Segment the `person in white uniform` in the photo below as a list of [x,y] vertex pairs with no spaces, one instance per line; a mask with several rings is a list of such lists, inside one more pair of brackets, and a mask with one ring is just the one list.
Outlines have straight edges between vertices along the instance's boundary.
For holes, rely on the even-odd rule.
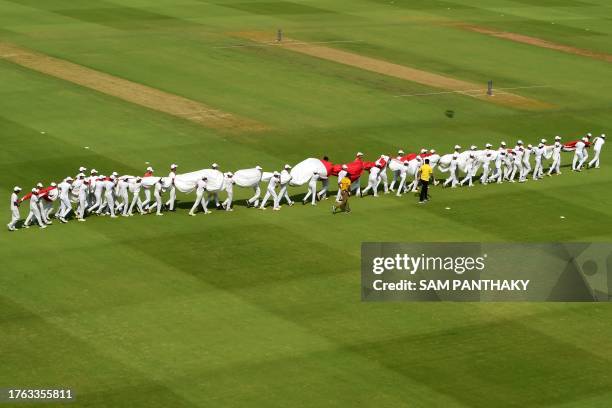
[[483,170],[482,174],[480,178],[480,182],[485,185],[488,184],[489,175],[490,171],[490,165],[493,160],[495,153],[490,149],[491,145],[487,143],[487,147],[484,152],[482,158],[482,164]]
[[277,186],[280,184],[280,172],[275,171],[269,181],[266,192],[259,208],[259,209],[263,210],[267,210],[265,206],[269,198],[272,198],[273,202],[273,210],[279,211],[280,209],[278,205],[279,201],[276,191]]
[[205,197],[206,189],[207,189],[208,181],[206,177],[201,177],[203,178],[197,181],[196,190],[196,199],[189,213],[190,216],[196,216],[195,212],[201,204],[204,214],[208,214],[211,212],[207,210],[208,201]]
[[543,169],[542,160],[545,150],[545,145],[541,141],[537,147],[533,149],[535,163],[533,171],[532,179],[537,180],[541,179],[543,175]]
[[143,203],[140,198],[140,192],[142,188],[142,177],[136,177],[136,179],[131,183],[130,187],[132,191],[132,200],[129,209],[128,215],[133,216],[134,207],[136,207],[141,215],[145,215],[145,209]]
[[[151,193],[152,195],[152,187],[147,185],[147,186],[143,185],[141,181],[141,187],[144,191],[144,199],[141,203],[142,208],[146,211],[151,203],[152,198]],[[154,176],[154,170],[153,168],[149,166],[146,170],[145,175],[144,173],[143,177],[150,177]]]
[[[106,204],[110,213],[110,218],[117,218],[117,215],[115,213],[115,200],[114,193],[115,183],[116,179],[112,176],[105,180],[104,181],[104,195]],[[97,214],[101,214],[104,208],[104,205],[98,209]]]
[[78,204],[76,212],[76,216],[77,220],[81,222],[85,221],[85,212],[88,205],[87,201],[88,197],[89,186],[87,184],[84,173],[79,173],[76,179],[73,183],[73,192],[77,194],[78,198]]
[[598,168],[600,167],[600,155],[602,147],[605,143],[606,134],[602,134],[601,135],[595,138],[593,142],[594,158],[589,162],[588,167],[593,168],[591,167]]
[[465,185],[465,183],[468,183],[468,186],[471,187],[473,186],[472,173],[473,168],[475,164],[475,158],[473,154],[470,154],[466,161],[465,171],[466,175],[462,181],[460,183],[461,186]]
[[585,142],[585,138],[580,139],[575,145],[574,156],[573,155],[572,167],[572,171],[580,171],[581,166],[580,166],[583,156],[586,144]]
[[221,205],[227,211],[233,211],[232,205],[233,197],[233,187],[235,183],[232,172],[227,172],[225,175],[224,186],[227,196]]
[[292,206],[294,203],[289,196],[288,191],[288,187],[292,177],[290,174],[291,167],[289,164],[285,164],[284,168],[281,172],[280,177],[281,182],[280,189],[278,196],[278,205],[280,208],[280,203],[284,198],[289,206]]
[[176,188],[174,183],[175,181],[176,175],[176,171],[178,167],[175,163],[170,166],[170,171],[168,176],[170,179],[170,184],[169,199],[166,203],[167,206],[169,211],[174,211],[175,204],[176,200]]
[[561,155],[562,145],[559,141],[555,141],[553,148],[552,155],[552,159],[553,161],[550,168],[549,169],[547,175],[550,176],[554,172],[558,175],[560,175]]
[[400,197],[405,191],[406,183],[406,179],[408,175],[409,165],[410,165],[408,160],[404,161],[402,166],[400,170],[399,171],[399,181],[398,188],[396,194],[397,197]]
[[380,177],[381,169],[377,164],[370,169],[367,186],[361,192],[361,197],[366,196],[371,189],[374,197],[378,197],[377,188],[380,181]]
[[11,195],[10,200],[11,221],[7,225],[9,231],[13,231],[17,230],[16,225],[20,218],[20,214],[19,207],[20,203],[18,195],[22,190],[19,186],[15,186]]
[[526,180],[528,176],[532,169],[530,162],[531,155],[533,154],[536,148],[535,148],[530,144],[528,144],[526,149],[524,150],[523,155],[523,173],[521,174],[521,178],[522,180]]
[[94,206],[95,202],[95,183],[98,177],[98,173],[96,169],[92,169],[90,172],[90,176],[86,178],[87,183],[88,187],[88,207]]
[[[214,201],[214,204],[217,209],[221,209],[221,205],[219,201],[218,191],[214,191],[212,192],[207,192],[208,198],[208,202]],[[220,168],[217,163],[212,163],[211,168],[214,170],[218,170],[218,172]]]
[[[401,175],[402,168],[399,169],[401,170],[397,170],[393,171],[393,178],[389,188],[390,191],[396,191],[394,190],[395,184],[399,182]],[[396,160],[401,161],[401,159],[405,154],[404,150],[399,149],[396,158]],[[341,180],[341,178],[338,179]]]
[[[247,204],[248,206],[257,207],[258,207],[259,203],[259,199],[261,195],[261,191],[260,184],[259,182],[253,187],[254,191],[254,195],[250,198],[248,199]],[[261,172],[262,171],[262,167],[258,166],[254,167]]]
[[59,220],[63,223],[67,223],[66,217],[72,210],[72,205],[69,198],[69,193],[71,189],[71,185],[73,180],[72,177],[68,177],[58,185],[60,205],[58,212]]
[[317,192],[317,181],[321,179],[322,179],[326,178],[318,173],[320,172],[314,172],[309,182],[309,189],[307,193],[303,199],[303,204],[306,204],[310,196],[311,198],[311,205],[315,206],[316,204]]
[[30,198],[30,212],[25,222],[24,227],[29,229],[32,219],[36,220],[40,228],[43,229],[47,227],[43,222],[40,212],[40,208],[39,201],[40,199],[38,195],[39,191],[36,187],[32,189],[32,194]]

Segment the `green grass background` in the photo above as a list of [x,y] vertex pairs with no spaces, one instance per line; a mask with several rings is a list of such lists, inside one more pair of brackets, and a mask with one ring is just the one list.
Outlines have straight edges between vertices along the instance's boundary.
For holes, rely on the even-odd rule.
[[[326,204],[263,212],[237,207],[236,211],[192,218],[186,215],[194,197],[180,196],[179,212],[163,217],[99,218],[80,223],[0,233],[0,387],[73,387],[80,407],[237,407],[241,406],[520,407],[528,406],[605,407],[612,403],[610,306],[603,304],[365,304],[360,302],[360,242],[372,241],[609,241],[612,234],[610,148],[605,144],[601,169],[521,184],[432,191],[433,202],[417,208],[415,196],[352,199],[353,215],[332,217]],[[326,154],[335,162],[347,162],[360,149],[370,158],[402,148],[410,152],[426,146],[446,153],[453,145],[522,140],[531,143],[560,134],[567,140],[589,131],[610,133],[612,83],[609,63],[462,31],[447,24],[458,20],[612,54],[612,7],[606,0],[405,0],[223,1],[167,0],[146,1],[0,0],[0,39],[192,99],[268,124],[272,131],[239,134],[212,130],[140,107],[0,60],[0,202],[7,204],[13,184],[29,187],[75,174],[79,166],[132,174],[142,173],[147,161],[161,173],[174,161],[183,172],[207,167],[215,161],[226,171],[261,165],[267,170]],[[330,46],[483,84],[491,78],[498,87],[547,85],[515,92],[557,105],[548,112],[519,111],[456,95],[398,98],[394,95],[437,91],[427,87],[272,47],[223,47],[246,43],[227,33],[252,30],[268,32],[272,40],[278,27],[294,39],[317,41],[355,40]],[[453,120],[443,115],[448,108],[456,111]],[[238,191],[241,200],[251,191]]]

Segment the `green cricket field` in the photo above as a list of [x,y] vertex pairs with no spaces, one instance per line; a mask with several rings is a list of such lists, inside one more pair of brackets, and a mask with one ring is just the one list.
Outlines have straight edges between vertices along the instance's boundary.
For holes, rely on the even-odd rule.
[[[89,217],[87,221],[0,232],[0,388],[32,389],[71,388],[77,399],[67,407],[563,407],[608,407],[612,405],[612,306],[598,303],[543,303],[361,302],[360,254],[361,242],[606,242],[612,240],[612,153],[607,143],[601,152],[601,168],[571,172],[572,153],[562,153],[562,175],[535,181],[446,189],[431,187],[431,202],[418,207],[416,195],[351,198],[352,214],[330,214],[332,199],[313,205],[283,206],[281,211],[258,211],[244,206],[252,190],[235,187],[235,211],[187,216],[196,195],[178,194],[178,211],[127,218]],[[216,161],[224,172],[260,166],[267,172],[313,157],[346,164],[361,150],[367,160],[426,148],[449,154],[455,145],[515,144],[518,139],[531,144],[560,135],[566,141],[612,131],[612,4],[607,0],[20,0],[0,0],[0,197],[6,222],[10,221],[9,198],[15,184],[29,192],[39,181],[47,185],[75,175],[80,167],[140,176],[149,165],[164,177],[175,162],[180,173],[207,168]],[[299,201],[308,187],[291,187],[290,195]],[[486,95],[487,81],[494,81],[494,96]],[[27,201],[21,207],[22,220],[29,213]]]

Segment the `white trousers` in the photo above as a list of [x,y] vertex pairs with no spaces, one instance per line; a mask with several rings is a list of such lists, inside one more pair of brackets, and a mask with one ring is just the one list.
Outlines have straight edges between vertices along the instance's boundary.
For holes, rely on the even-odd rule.
[[19,209],[20,208],[16,207],[12,209],[11,214],[11,221],[8,226],[10,228],[14,228],[16,224],[19,220],[20,218],[20,214]]
[[273,207],[277,209],[278,203],[278,197],[275,190],[273,189],[268,188],[261,203],[260,208],[264,208],[267,201],[271,196],[273,200]]
[[202,206],[204,213],[208,213],[208,209],[207,208],[208,204],[208,200],[204,197],[204,192],[197,192],[196,190],[196,199],[192,208],[190,211],[190,214],[194,214],[200,204]]
[[591,167],[594,165],[596,166],[594,167],[599,167],[600,150],[594,150],[594,158],[589,162],[588,166]]

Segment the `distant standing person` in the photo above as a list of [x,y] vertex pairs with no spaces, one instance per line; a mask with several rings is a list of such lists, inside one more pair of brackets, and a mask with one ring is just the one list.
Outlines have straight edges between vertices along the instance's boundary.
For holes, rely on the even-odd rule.
[[348,204],[348,200],[350,195],[351,179],[345,175],[339,182],[340,194],[340,199],[338,205],[332,205],[332,214],[335,214],[337,209],[346,213],[350,213],[350,208]]
[[433,171],[429,163],[429,159],[425,159],[424,164],[420,167],[419,172],[419,178],[421,186],[419,204],[422,204],[428,201],[428,187],[430,179],[432,175]]
[[19,209],[20,202],[18,197],[18,193],[22,190],[19,186],[15,186],[12,194],[10,199],[11,221],[7,226],[10,231],[16,231],[16,225],[20,218],[20,214]]

